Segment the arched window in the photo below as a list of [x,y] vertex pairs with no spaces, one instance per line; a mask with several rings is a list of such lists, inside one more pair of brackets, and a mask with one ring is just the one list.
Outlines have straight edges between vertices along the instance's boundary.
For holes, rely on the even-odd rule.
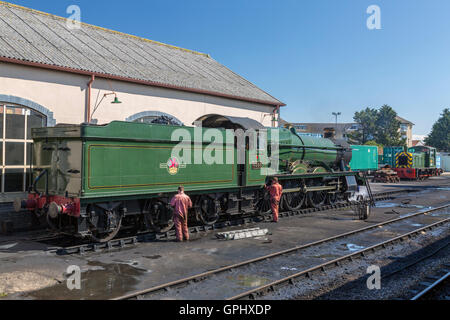
[[[47,116],[33,108],[28,107],[27,105],[36,105],[26,100],[21,99],[24,105],[14,103],[20,98],[12,99],[13,97],[0,95],[0,161],[1,169],[0,173],[1,177],[0,181],[1,193],[25,192],[30,184],[31,174],[30,170],[32,151],[32,145],[33,141],[31,135],[32,128],[35,128],[47,126],[49,120]],[[52,125],[55,120],[51,117]],[[51,116],[53,114],[47,113]],[[42,109],[42,107],[38,105]]]

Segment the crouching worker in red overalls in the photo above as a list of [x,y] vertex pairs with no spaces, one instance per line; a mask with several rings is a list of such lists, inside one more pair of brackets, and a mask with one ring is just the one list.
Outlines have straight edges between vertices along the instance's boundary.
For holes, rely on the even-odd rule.
[[178,194],[171,199],[170,205],[175,208],[173,219],[175,225],[177,241],[179,242],[183,242],[183,239],[189,241],[188,216],[188,209],[192,207],[192,202],[189,196],[184,193],[184,187],[180,186],[178,189]]
[[271,204],[271,208],[273,215],[273,222],[278,222],[279,208],[279,206],[283,190],[282,186],[279,183],[278,178],[274,177],[272,181],[270,186],[265,186],[268,191],[269,191],[270,195]]

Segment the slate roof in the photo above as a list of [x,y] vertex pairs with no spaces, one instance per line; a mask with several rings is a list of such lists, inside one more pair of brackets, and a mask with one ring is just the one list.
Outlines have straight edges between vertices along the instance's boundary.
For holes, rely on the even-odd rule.
[[213,59],[209,55],[110,30],[82,23],[80,29],[67,28],[67,19],[0,1],[0,57],[39,64],[43,66],[55,66],[99,74],[115,76],[142,81],[146,83],[190,91],[197,91],[246,100],[262,102],[272,105],[284,105],[284,104],[245,79],[230,70]]

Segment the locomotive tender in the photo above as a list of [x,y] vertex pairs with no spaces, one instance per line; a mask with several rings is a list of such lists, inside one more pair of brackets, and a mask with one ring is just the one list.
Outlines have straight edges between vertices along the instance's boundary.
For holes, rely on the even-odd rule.
[[[195,204],[190,213],[191,218],[201,224],[213,224],[223,217],[239,215],[270,214],[270,200],[264,186],[272,177],[278,177],[284,189],[281,210],[297,210],[305,206],[317,207],[347,200],[366,182],[355,173],[345,169],[351,159],[350,146],[327,139],[300,136],[286,128],[269,128],[265,138],[257,135],[257,153],[250,152],[249,138],[244,140],[244,163],[238,162],[239,150],[238,139],[227,140],[231,129],[253,130],[261,132],[267,129],[257,122],[246,118],[225,117],[218,115],[204,116],[202,128],[141,123],[115,122],[102,126],[84,124],[80,125],[64,125],[33,130],[34,148],[32,165],[34,183],[26,200],[17,200],[15,204],[16,210],[26,209],[40,216],[45,216],[49,225],[57,230],[83,238],[89,237],[96,241],[104,242],[114,238],[121,229],[129,229],[133,232],[149,231],[166,232],[173,227],[172,216],[173,212],[168,203],[179,185],[183,185]],[[194,150],[179,157],[173,157],[173,151],[182,139],[173,139],[174,132],[181,129],[192,137],[200,136],[200,142],[183,141],[184,145]],[[211,152],[211,145],[224,156],[223,163],[195,164],[196,151]],[[214,132],[224,138],[212,142],[203,135],[211,128],[217,128]],[[272,165],[274,158],[278,166],[271,172],[263,171]],[[231,155],[235,161],[224,161]],[[276,144],[278,151],[271,149]]]

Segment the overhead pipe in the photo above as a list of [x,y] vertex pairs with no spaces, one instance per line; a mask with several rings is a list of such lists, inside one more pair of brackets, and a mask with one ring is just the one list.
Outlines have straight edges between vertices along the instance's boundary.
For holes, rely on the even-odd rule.
[[272,127],[276,127],[276,117],[278,113],[279,115],[279,111],[281,107],[281,105],[277,105],[273,112],[272,125]]
[[85,117],[86,122],[89,123],[91,122],[91,99],[92,85],[95,80],[95,75],[93,74],[92,73],[90,81],[88,83],[88,89],[87,87],[88,93],[88,99],[87,103],[86,112],[87,113]]

